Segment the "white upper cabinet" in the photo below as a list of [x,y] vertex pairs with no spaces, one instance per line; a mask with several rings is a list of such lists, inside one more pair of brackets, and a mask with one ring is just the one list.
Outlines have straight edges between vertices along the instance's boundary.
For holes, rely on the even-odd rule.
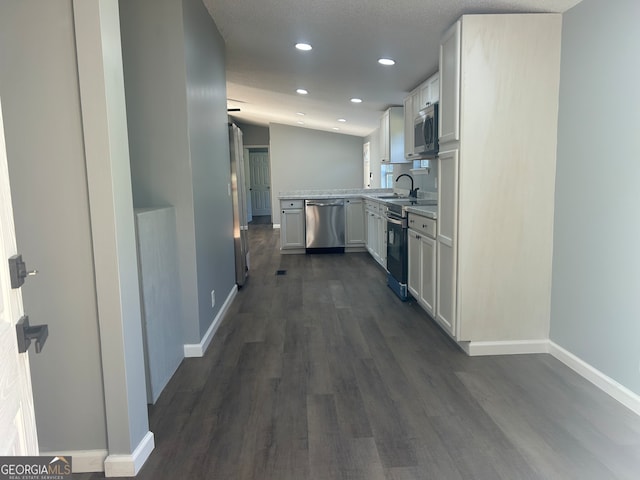
[[389,135],[389,124],[390,122],[389,118],[390,114],[389,109],[383,113],[380,119],[379,134],[379,144],[380,158],[381,162],[389,162],[390,158]]
[[432,103],[439,102],[440,94],[439,86],[439,82],[440,78],[439,73],[436,73],[427,80],[428,88],[428,95],[425,99],[425,103]]
[[437,102],[439,98],[439,74],[437,73],[430,77],[412,91],[404,100],[404,155],[407,161],[412,161],[415,156],[413,153],[414,146],[415,124],[415,120],[420,110],[426,107],[427,104]]
[[384,112],[380,120],[380,159],[382,163],[404,163],[408,161],[404,157],[404,137],[405,125],[404,118],[404,107],[391,107]]
[[440,144],[459,140],[460,92],[460,63],[461,21],[457,21],[444,35],[440,48],[440,79],[439,86],[440,90],[439,99],[439,140]]
[[439,101],[439,74],[437,73],[430,77],[418,87],[419,93],[419,101],[416,110],[416,115],[419,110],[425,108],[429,104]]
[[412,155],[414,146],[414,124],[416,113],[414,106],[418,103],[419,99],[418,91],[414,91],[404,99],[404,119],[405,123],[404,130],[404,157],[410,160]]

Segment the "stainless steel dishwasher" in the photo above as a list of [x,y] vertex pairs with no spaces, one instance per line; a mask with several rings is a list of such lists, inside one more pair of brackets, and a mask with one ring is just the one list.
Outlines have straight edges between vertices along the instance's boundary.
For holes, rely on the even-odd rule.
[[305,206],[306,228],[306,248],[308,252],[344,252],[345,244],[345,222],[344,199],[329,199],[325,200],[305,200]]

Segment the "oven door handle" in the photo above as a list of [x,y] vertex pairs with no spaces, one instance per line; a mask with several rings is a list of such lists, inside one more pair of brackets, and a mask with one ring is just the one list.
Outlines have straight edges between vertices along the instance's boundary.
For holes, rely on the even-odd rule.
[[385,217],[387,221],[388,222],[397,225],[403,226],[403,222],[404,221],[400,220],[387,216]]

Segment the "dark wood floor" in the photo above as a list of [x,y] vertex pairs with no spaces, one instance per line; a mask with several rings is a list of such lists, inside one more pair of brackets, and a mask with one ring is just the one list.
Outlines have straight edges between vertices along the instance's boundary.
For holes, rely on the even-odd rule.
[[268,225],[272,224],[272,220],[271,215],[262,215],[258,216],[254,215],[249,223],[251,226],[262,225]]
[[[155,433],[156,448],[137,478],[144,479],[225,479],[296,480],[521,479],[640,479],[640,419],[550,356],[538,355],[470,358],[464,355],[414,303],[401,303],[386,286],[383,271],[365,254],[280,256],[277,233],[267,226],[250,227],[252,268],[249,282],[241,290],[203,359],[186,359],[150,413],[151,430]],[[100,474],[74,476],[78,480],[103,478]],[[276,270],[286,270],[286,275],[276,275]]]

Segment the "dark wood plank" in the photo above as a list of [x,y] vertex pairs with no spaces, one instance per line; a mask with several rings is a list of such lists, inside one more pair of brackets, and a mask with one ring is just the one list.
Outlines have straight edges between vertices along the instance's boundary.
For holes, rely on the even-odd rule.
[[417,459],[414,444],[411,436],[409,424],[399,413],[391,396],[372,360],[360,360],[354,367],[355,372],[359,387],[362,393],[365,407],[383,466],[387,467],[408,466],[417,466]]

